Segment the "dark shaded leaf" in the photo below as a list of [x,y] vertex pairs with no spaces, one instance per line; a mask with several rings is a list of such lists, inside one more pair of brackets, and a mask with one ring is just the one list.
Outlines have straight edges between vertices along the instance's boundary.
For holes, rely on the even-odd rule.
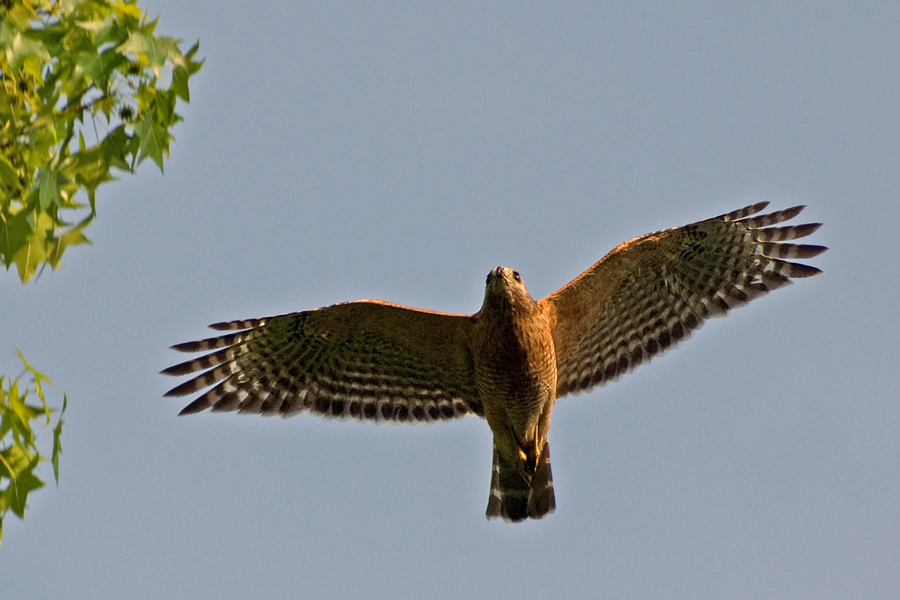
[[63,406],[59,414],[58,421],[53,431],[54,433],[52,453],[52,457],[51,461],[54,469],[54,478],[57,484],[59,483],[59,457],[62,453],[61,437],[62,431],[62,427],[64,422],[63,418],[67,405],[67,398],[64,394],[63,402]]

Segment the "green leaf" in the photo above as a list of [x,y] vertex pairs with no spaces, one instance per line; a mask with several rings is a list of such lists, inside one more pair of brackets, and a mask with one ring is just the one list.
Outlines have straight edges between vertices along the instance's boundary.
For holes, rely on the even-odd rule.
[[20,423],[25,424],[41,415],[43,411],[40,407],[26,404],[25,400],[27,397],[27,391],[21,395],[18,394],[17,384],[15,381],[11,386],[9,398],[9,406],[13,414],[17,418]]
[[115,73],[118,68],[128,63],[129,59],[113,48],[108,48],[99,54],[94,46],[87,50],[76,54],[75,72],[95,84],[100,91],[107,92],[109,87],[109,80]]
[[10,453],[10,449],[4,449],[0,454],[0,481],[3,477],[11,480],[15,478],[16,474],[12,466],[7,459],[7,455]]
[[[75,63],[75,73],[81,77],[92,82],[98,82],[103,65],[103,61],[100,54],[92,46],[89,50],[77,53]],[[103,85],[98,86],[103,89]]]
[[[42,401],[43,406],[35,406],[25,403],[31,388],[20,389],[19,382],[22,375],[14,379],[0,374],[0,528],[7,512],[11,511],[23,519],[29,493],[44,486],[44,481],[34,472],[39,464],[46,461],[37,447],[31,422],[44,414],[49,426],[51,414],[58,409],[48,407],[41,384],[53,384],[49,378],[26,361],[20,352],[16,350],[25,370],[31,377],[33,388]],[[67,398],[64,394],[62,408],[53,431],[54,437],[52,459],[55,479],[58,486],[59,474],[59,459],[62,449],[60,441],[64,415],[67,405]]]
[[90,245],[91,241],[83,234],[83,229],[94,219],[92,214],[78,225],[61,234],[56,242],[56,246],[47,260],[54,269],[58,266],[62,255],[69,246],[84,244]]
[[50,419],[50,414],[43,391],[42,384],[45,382],[53,387],[57,387],[50,378],[42,372],[33,367],[30,363],[28,363],[21,351],[16,348],[16,353],[19,359],[23,364],[25,370],[31,374],[35,388],[37,394],[43,402],[48,423]]
[[117,49],[124,54],[134,54],[147,60],[150,68],[158,78],[167,58],[171,58],[175,55],[180,56],[177,47],[177,39],[165,37],[152,37],[141,30],[131,32],[128,40]]
[[100,55],[100,60],[99,69],[94,80],[102,90],[108,89],[108,80],[119,67],[128,64],[128,58],[118,52],[114,48],[110,48],[103,51]]
[[126,27],[120,24],[110,20],[96,20],[94,21],[76,21],[76,25],[94,34],[94,44],[98,47],[108,43],[112,43],[118,45],[125,41],[128,36],[128,31]]
[[196,54],[199,49],[199,39],[188,51],[185,55],[185,59],[187,64],[188,71],[192,76],[195,72],[199,71],[206,59],[199,61],[194,61],[193,58]]
[[[90,218],[71,228],[65,212],[90,207],[90,217],[96,216],[96,191],[99,185],[113,179],[112,167],[133,172],[137,164],[148,157],[162,170],[172,141],[171,128],[182,119],[176,112],[176,100],[190,100],[189,80],[204,63],[196,59],[199,41],[182,54],[179,40],[154,34],[159,19],[150,21],[134,0],[13,0],[0,3],[0,122],[0,259],[8,270],[14,264],[23,283],[34,277],[41,264],[56,267],[68,246],[90,243],[83,231]],[[91,143],[90,131],[96,134],[96,142]]]
[[49,62],[51,57],[44,44],[39,41],[32,39],[23,32],[17,32],[12,38],[12,44],[6,48],[6,55],[12,69],[17,70],[21,68],[27,59],[34,58],[44,61]]
[[27,283],[35,274],[38,265],[46,259],[46,253],[42,243],[37,243],[32,240],[18,250],[13,257],[13,260],[16,264],[20,279],[23,283]]
[[[88,32],[81,28],[75,27],[67,27],[66,26],[40,30],[38,33],[50,33],[51,36],[62,34],[59,41],[63,46],[66,51],[74,53],[94,50],[96,54],[96,49],[91,36]],[[42,38],[45,42],[48,41],[45,34]]]
[[60,197],[57,182],[57,172],[48,166],[39,170],[39,202],[42,211],[48,211],[51,207],[59,204]]
[[10,161],[5,157],[7,156],[0,155],[0,181],[4,185],[10,188],[14,188],[19,184],[17,171]]
[[24,512],[27,501],[27,496],[30,492],[43,486],[44,482],[33,473],[34,469],[39,463],[39,457],[37,453],[24,450],[19,445],[13,445],[5,453],[5,462],[11,466],[11,478],[9,486],[1,492],[7,508],[11,510],[20,518],[24,518]]
[[52,463],[54,471],[54,477],[58,487],[59,477],[59,457],[62,453],[62,448],[60,439],[62,432],[62,428],[64,421],[62,417],[65,412],[67,405],[67,397],[64,395],[62,408],[59,415],[58,421],[53,431],[54,433],[54,438],[52,452]]
[[33,160],[40,161],[40,165],[47,165],[51,157],[51,150],[59,141],[56,135],[56,129],[53,123],[46,119],[39,118],[32,123],[32,127],[29,133],[29,147],[33,154],[32,155]]
[[183,67],[177,67],[173,70],[172,77],[171,88],[177,96],[181,98],[186,102],[190,102],[190,97],[188,85],[188,79],[190,75],[187,68]]
[[137,163],[142,162],[148,156],[152,158],[159,168],[163,173],[163,152],[168,153],[168,143],[172,139],[167,130],[149,119],[145,119],[139,125],[135,127],[135,133],[140,139],[140,155]]
[[34,228],[27,237],[24,245],[18,249],[12,257],[17,266],[20,278],[24,284],[34,276],[37,266],[47,260],[48,252],[46,237],[46,232],[53,227],[52,218],[46,213],[38,213],[35,218]]
[[142,10],[136,6],[136,2],[133,0],[130,2],[124,2],[121,0],[116,0],[116,12],[121,14],[122,16],[129,17],[137,22],[139,22],[146,18]]
[[111,131],[104,139],[99,146],[103,159],[109,166],[119,168],[125,170],[131,170],[127,162],[125,162],[128,155],[128,148],[131,138],[126,131],[124,125],[120,125]]
[[23,211],[0,223],[0,256],[4,258],[4,263],[7,267],[11,265],[13,261],[13,257],[27,242],[27,240],[33,231],[33,226],[28,213]]

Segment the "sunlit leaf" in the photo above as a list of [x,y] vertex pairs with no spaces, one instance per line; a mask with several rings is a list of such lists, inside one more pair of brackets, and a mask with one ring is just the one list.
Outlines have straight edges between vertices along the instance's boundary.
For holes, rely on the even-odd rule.
[[34,58],[44,61],[50,61],[51,57],[44,44],[39,41],[32,39],[23,32],[18,32],[12,36],[12,43],[6,49],[7,58],[12,69],[18,69],[22,67],[26,59],[30,58]]
[[137,21],[142,21],[145,17],[144,13],[136,6],[136,2],[124,2],[121,0],[116,0],[116,10],[123,15],[128,16]]
[[128,40],[117,49],[124,54],[133,54],[147,59],[149,66],[154,73],[159,76],[162,68],[170,57],[177,52],[177,42],[174,38],[154,37],[148,35],[141,30],[131,32]]
[[17,250],[12,259],[16,263],[22,282],[26,282],[34,276],[37,266],[47,261],[50,249],[47,245],[46,234],[53,226],[53,219],[46,213],[37,213],[34,222],[34,228],[26,238],[25,244]]
[[4,81],[0,92],[0,258],[8,270],[14,263],[23,282],[32,279],[42,265],[58,266],[63,253],[69,246],[89,243],[81,227],[70,228],[68,212],[89,206],[91,216],[97,215],[96,190],[103,183],[113,180],[112,169],[131,171],[148,156],[162,170],[172,139],[171,128],[182,119],[175,111],[176,100],[190,100],[189,80],[201,67],[202,61],[195,60],[200,43],[193,44],[184,55],[176,38],[155,35],[158,19],[150,21],[134,0],[7,0],[0,10],[0,68]]
[[8,508],[14,512],[20,518],[24,518],[24,511],[26,507],[28,493],[44,486],[43,481],[32,472],[39,463],[39,454],[24,449],[17,445],[10,447],[8,454],[4,457],[11,467],[13,477],[9,485],[2,493],[3,497]]
[[[26,361],[20,352],[16,351],[24,367],[24,374],[14,378],[0,374],[0,523],[7,512],[11,511],[23,519],[29,493],[43,486],[44,482],[36,471],[39,465],[46,462],[38,447],[32,424],[42,415],[46,416],[49,427],[51,414],[58,412],[57,422],[53,427],[53,445],[51,461],[53,465],[55,482],[59,481],[59,458],[62,452],[61,439],[63,416],[67,406],[67,399],[64,395],[61,409],[51,408],[48,404],[42,388],[43,383],[53,385],[49,378]],[[41,398],[43,407],[26,403],[32,391]],[[30,377],[31,387],[19,385],[25,376]]]
[[17,390],[17,384],[14,383],[10,388],[16,390],[16,394],[10,393],[9,400],[9,405],[13,413],[21,423],[25,423],[41,415],[43,411],[40,407],[26,404],[25,399],[27,398],[27,394],[18,395]]
[[[23,364],[26,371],[31,375],[36,392],[46,407],[46,398],[43,391],[43,384],[45,382],[51,386],[56,387],[52,380],[46,375],[32,366],[25,358],[21,351],[16,348],[16,353],[19,359]],[[48,409],[46,415],[49,423],[50,415]]]

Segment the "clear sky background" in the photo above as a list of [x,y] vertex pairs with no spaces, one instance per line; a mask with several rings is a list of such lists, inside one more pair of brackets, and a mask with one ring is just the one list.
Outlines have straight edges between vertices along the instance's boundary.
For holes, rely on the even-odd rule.
[[[34,494],[24,522],[8,516],[0,556],[0,585],[9,599],[54,598],[791,598],[895,598],[900,585],[900,241],[900,5],[896,2],[369,2],[144,1],[145,11],[162,16],[156,32],[200,43],[207,63],[195,79],[164,177],[150,164],[99,191],[99,218],[88,231],[95,245],[70,249],[63,268],[23,287],[14,273],[0,273],[0,372],[17,373],[14,345],[69,394],[60,482]],[[434,427],[325,421],[304,414],[288,420],[210,413],[177,418],[187,400],[161,397],[178,381],[157,372],[185,358],[166,347],[208,335],[207,323],[301,310],[352,299],[375,298],[442,311],[471,314],[481,306],[485,273],[499,264],[519,269],[535,299],[553,292],[625,239],[717,215],[765,199],[776,209],[807,203],[799,221],[826,223],[809,241],[832,249],[810,262],[826,271],[711,322],[681,347],[605,388],[557,401],[551,433],[558,511],[542,521],[513,525],[484,519],[491,464],[490,429],[476,417]]]

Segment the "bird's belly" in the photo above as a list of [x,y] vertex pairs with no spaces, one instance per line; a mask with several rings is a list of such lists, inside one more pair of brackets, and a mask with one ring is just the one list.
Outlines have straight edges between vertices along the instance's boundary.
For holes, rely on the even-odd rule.
[[547,335],[524,341],[518,338],[511,340],[498,339],[496,347],[483,354],[484,359],[475,363],[478,390],[489,424],[496,435],[510,429],[519,445],[535,443],[540,436],[545,435],[555,395],[556,381],[555,355],[551,336]]

